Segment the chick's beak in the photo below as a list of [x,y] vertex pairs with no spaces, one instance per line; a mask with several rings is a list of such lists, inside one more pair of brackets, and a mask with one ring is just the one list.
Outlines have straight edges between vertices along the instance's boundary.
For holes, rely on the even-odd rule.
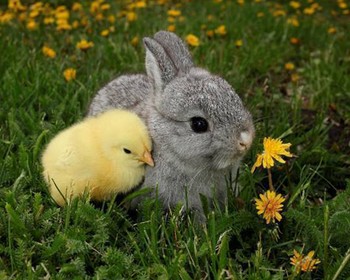
[[150,152],[147,150],[146,150],[143,155],[140,159],[140,161],[141,161],[151,166],[152,167],[154,166],[154,162]]

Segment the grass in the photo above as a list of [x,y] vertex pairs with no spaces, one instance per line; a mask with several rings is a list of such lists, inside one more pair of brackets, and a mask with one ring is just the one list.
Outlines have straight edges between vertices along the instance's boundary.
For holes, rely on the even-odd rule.
[[[350,229],[350,102],[350,69],[349,10],[345,1],[299,1],[301,8],[293,8],[289,2],[271,1],[208,1],[148,1],[145,8],[130,7],[128,1],[109,1],[110,8],[101,12],[104,18],[98,21],[99,13],[91,14],[89,4],[83,4],[83,16],[72,10],[73,1],[52,0],[50,8],[65,5],[70,12],[69,23],[79,20],[79,27],[57,32],[55,24],[44,26],[42,13],[33,19],[40,25],[32,31],[26,28],[30,18],[8,10],[7,3],[0,4],[0,101],[0,157],[0,279],[326,279],[350,279],[350,242],[348,236]],[[40,156],[44,147],[57,132],[83,118],[89,103],[98,89],[114,77],[122,73],[144,72],[144,52],[141,39],[171,25],[175,25],[177,34],[182,38],[191,33],[199,38],[200,46],[191,48],[195,63],[221,75],[232,84],[254,116],[257,132],[255,143],[245,159],[240,172],[240,182],[243,188],[238,198],[231,198],[224,209],[206,210],[208,221],[202,226],[194,224],[191,214],[183,215],[181,206],[164,214],[156,200],[145,201],[137,214],[124,208],[130,198],[96,204],[81,199],[64,208],[58,208],[51,199],[41,176]],[[279,137],[292,144],[291,152],[297,156],[271,170],[275,190],[287,197],[281,222],[268,224],[256,213],[254,198],[269,188],[266,170],[260,169],[251,174],[250,169],[262,147],[262,139],[266,136]],[[313,250],[321,262],[315,271],[297,274],[290,261],[294,249],[305,254]],[[63,70],[70,67],[77,70],[76,80],[65,82]],[[86,51],[76,49],[75,44],[82,39],[94,42],[94,46]],[[227,34],[208,37],[206,32],[214,29],[225,24]],[[56,50],[56,58],[45,57],[41,51],[45,44]],[[168,9],[180,9],[181,16],[169,21]],[[99,32],[112,26],[116,29],[105,38]],[[127,18],[131,11],[137,15],[135,22]],[[293,63],[294,69],[286,70],[285,63]],[[108,15],[115,15],[115,22],[107,21]],[[243,46],[236,47],[236,40],[242,40]],[[9,12],[13,14],[13,20],[6,21]],[[290,43],[291,38],[297,38],[297,44]],[[313,14],[304,9],[312,7]],[[86,16],[86,25],[80,24]]]

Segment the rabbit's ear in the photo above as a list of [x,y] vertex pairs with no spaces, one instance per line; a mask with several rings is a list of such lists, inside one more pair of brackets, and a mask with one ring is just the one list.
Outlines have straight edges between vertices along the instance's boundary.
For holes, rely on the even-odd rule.
[[178,70],[187,74],[194,65],[191,55],[186,45],[183,40],[182,40],[174,33],[166,31],[159,31],[154,35],[154,39],[164,48],[166,52],[173,62]]
[[155,86],[156,92],[163,89],[177,74],[177,70],[173,62],[168,55],[162,46],[156,41],[150,38],[146,37],[143,40],[146,50],[146,68],[147,74],[153,81]]

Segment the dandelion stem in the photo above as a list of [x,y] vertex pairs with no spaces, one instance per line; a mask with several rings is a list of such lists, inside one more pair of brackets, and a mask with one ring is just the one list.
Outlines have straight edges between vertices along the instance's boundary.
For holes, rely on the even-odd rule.
[[275,191],[273,186],[272,177],[271,171],[270,168],[267,168],[268,176],[269,186],[269,190],[271,191]]

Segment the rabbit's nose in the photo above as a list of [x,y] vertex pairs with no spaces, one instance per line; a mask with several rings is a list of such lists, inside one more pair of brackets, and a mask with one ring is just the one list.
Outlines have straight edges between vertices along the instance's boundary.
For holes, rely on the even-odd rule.
[[249,149],[252,143],[253,139],[253,133],[249,131],[244,131],[240,133],[240,136],[238,142],[238,149],[243,152]]

